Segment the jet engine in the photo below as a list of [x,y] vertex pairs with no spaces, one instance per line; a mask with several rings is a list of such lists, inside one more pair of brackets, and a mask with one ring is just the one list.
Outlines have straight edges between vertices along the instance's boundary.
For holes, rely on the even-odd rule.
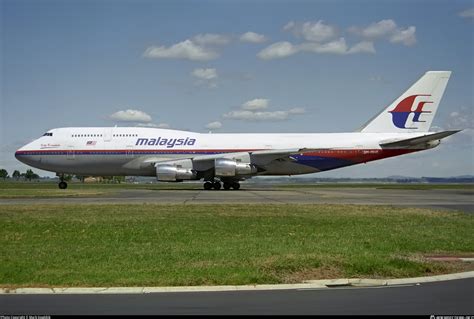
[[224,158],[215,159],[215,166],[214,164],[215,171],[215,175],[219,177],[232,177],[240,175],[249,175],[253,174],[257,172],[257,168],[250,163],[244,163],[236,161],[232,159]]
[[193,167],[192,160],[188,159],[182,160],[155,164],[156,170],[157,181],[179,182],[185,180],[190,180],[197,179],[197,174]]

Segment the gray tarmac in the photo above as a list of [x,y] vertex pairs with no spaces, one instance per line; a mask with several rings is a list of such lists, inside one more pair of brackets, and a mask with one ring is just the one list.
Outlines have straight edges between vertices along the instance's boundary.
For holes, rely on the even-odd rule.
[[186,292],[138,294],[111,294],[99,295],[95,294],[71,295],[0,295],[0,315],[7,315],[161,315],[179,315],[192,314],[197,315],[218,314],[241,315],[253,314],[264,315],[335,315],[452,315],[473,315],[474,309],[472,298],[474,291],[474,279],[468,279],[389,287],[346,288],[252,291],[218,292]]
[[330,188],[310,188],[306,187],[280,188],[266,185],[242,184],[242,189],[237,191],[188,189],[164,189],[149,190],[145,189],[135,190],[123,190],[101,196],[50,198],[0,199],[0,204],[50,204],[59,203],[64,204],[68,203],[79,204],[135,204],[139,203],[188,204],[233,204],[237,203],[252,204],[350,204],[373,205],[386,205],[433,208],[442,210],[457,211],[474,214],[474,189],[426,189],[420,190],[398,189],[364,188]]

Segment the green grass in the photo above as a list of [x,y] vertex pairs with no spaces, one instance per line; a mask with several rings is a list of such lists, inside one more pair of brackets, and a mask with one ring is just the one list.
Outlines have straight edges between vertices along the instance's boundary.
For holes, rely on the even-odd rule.
[[409,277],[453,272],[451,265],[425,261],[421,256],[425,254],[472,254],[474,250],[474,216],[465,214],[443,213],[420,209],[380,206],[324,205],[145,205],[36,205],[0,206],[0,286],[7,287],[31,286],[154,286],[253,284],[299,282],[308,279],[351,277]]

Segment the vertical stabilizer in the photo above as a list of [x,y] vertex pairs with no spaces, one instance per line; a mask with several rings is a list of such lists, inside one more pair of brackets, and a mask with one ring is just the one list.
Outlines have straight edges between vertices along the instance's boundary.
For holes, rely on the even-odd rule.
[[451,71],[428,71],[402,95],[380,113],[372,119],[359,130],[362,132],[369,132],[373,133],[382,132],[428,132],[433,120],[451,74]]

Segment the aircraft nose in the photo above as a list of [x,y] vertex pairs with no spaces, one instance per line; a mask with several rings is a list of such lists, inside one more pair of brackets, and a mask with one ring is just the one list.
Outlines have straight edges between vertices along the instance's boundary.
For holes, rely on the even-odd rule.
[[24,147],[22,147],[18,149],[15,153],[15,158],[20,161],[22,162],[26,161],[25,160],[26,155],[24,151]]
[[15,158],[21,162],[28,165],[32,165],[36,163],[40,158],[37,157],[39,156],[32,156],[35,155],[31,153],[31,148],[29,148],[29,147],[31,143],[26,145],[25,145],[17,150],[15,153]]

